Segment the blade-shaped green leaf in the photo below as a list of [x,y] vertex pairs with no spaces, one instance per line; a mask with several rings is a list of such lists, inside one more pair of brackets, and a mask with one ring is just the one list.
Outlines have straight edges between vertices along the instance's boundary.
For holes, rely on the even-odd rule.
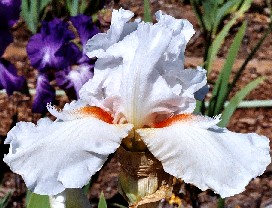
[[99,201],[98,206],[98,208],[107,208],[107,205],[106,200],[104,196],[103,192],[101,192]]
[[27,204],[26,208],[50,208],[49,197],[45,195],[40,195],[33,193],[29,192],[29,200],[27,200]]
[[235,37],[232,44],[231,44],[227,57],[226,56],[226,61],[215,83],[215,84],[214,88],[212,92],[212,96],[209,107],[208,115],[210,116],[214,116],[219,114],[223,108],[225,102],[227,98],[227,93],[229,92],[228,87],[229,78],[231,73],[234,62],[237,55],[243,38],[245,33],[246,28],[246,24],[244,23],[243,23]]
[[199,4],[201,3],[197,0],[190,0],[190,5],[191,5],[194,12],[198,20],[200,25],[203,30],[206,30],[205,24],[203,18],[202,12]]
[[41,13],[45,8],[51,1],[52,0],[22,0],[21,9],[21,15],[25,21],[30,31],[34,34],[37,32],[37,29],[40,22]]
[[229,103],[225,108],[222,114],[221,119],[222,119],[218,125],[218,126],[223,127],[225,127],[228,123],[235,110],[236,110],[240,102],[254,89],[265,79],[264,77],[260,77],[256,79],[247,84],[244,88],[237,92],[233,98],[231,99]]
[[225,206],[225,199],[220,197],[217,204],[217,208],[224,208]]
[[40,12],[53,0],[42,0],[37,2],[41,3],[40,4],[39,11]]
[[83,187],[82,189],[84,193],[84,194],[88,195],[89,190],[92,183],[91,179],[88,184]]
[[203,21],[205,25],[205,29],[208,31],[211,31],[213,27],[214,18],[213,17],[214,12],[215,14],[216,9],[215,9],[213,4],[209,1],[203,1],[202,3],[203,7],[203,11],[202,15]]
[[87,0],[82,0],[80,3],[79,10],[80,14],[83,14],[86,10],[88,6]]
[[8,204],[9,201],[12,195],[12,193],[10,192],[8,193],[4,196],[4,197],[0,199],[0,208],[7,208]]
[[152,22],[152,17],[151,13],[150,4],[149,0],[144,0],[144,21],[147,22]]
[[221,47],[224,40],[228,34],[231,27],[235,24],[237,19],[243,15],[249,8],[252,2],[252,0],[245,0],[240,8],[234,15],[232,19],[227,23],[216,37],[212,43],[211,47],[209,48],[208,55],[206,63],[206,69],[208,74],[210,73],[212,64],[215,59],[220,48]]
[[225,102],[227,98],[226,96],[228,92],[228,88],[229,78],[236,58],[243,39],[245,33],[246,27],[246,23],[244,22],[237,33],[231,45],[227,55],[226,60],[215,86],[214,90],[216,94],[216,103],[215,108],[213,111],[215,115],[219,114],[223,108]]
[[230,12],[233,7],[234,6],[238,4],[236,3],[242,3],[240,2],[244,0],[242,0],[236,1],[238,0],[230,0],[225,3],[218,9],[216,13],[216,17],[214,19],[214,23],[213,32],[212,30],[213,35],[216,35],[218,28],[224,17],[228,14],[230,14]]
[[79,7],[79,1],[77,0],[66,0],[66,6],[68,11],[70,15],[70,16],[74,16],[78,15]]

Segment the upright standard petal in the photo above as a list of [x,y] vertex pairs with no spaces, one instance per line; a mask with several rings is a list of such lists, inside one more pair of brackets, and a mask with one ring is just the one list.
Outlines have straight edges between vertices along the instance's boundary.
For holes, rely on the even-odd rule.
[[[124,121],[135,124],[135,128],[140,128],[144,126],[152,126],[155,121],[167,118],[172,114],[193,112],[196,102],[194,97],[194,93],[206,85],[206,71],[200,68],[194,70],[190,69],[184,70],[183,65],[184,65],[183,54],[189,38],[194,32],[191,24],[183,20],[176,20],[165,15],[160,14],[159,22],[155,24],[140,22],[137,23],[135,28],[128,30],[124,30],[124,25],[129,24],[120,20],[122,23],[118,31],[114,24],[111,29],[116,29],[115,33],[110,31],[104,36],[111,40],[109,37],[114,36],[114,41],[107,45],[95,45],[95,40],[102,35],[99,34],[89,41],[87,50],[90,57],[94,56],[98,58],[95,66],[93,79],[83,87],[80,93],[81,98],[89,101],[91,105],[97,105],[110,112],[114,115],[115,121]],[[126,14],[131,14],[126,11],[121,10],[113,12],[113,21]],[[113,80],[118,83],[112,86]],[[190,35],[186,36],[188,30]],[[123,34],[127,34],[123,38]]]
[[219,121],[218,117],[213,119],[208,117],[199,116],[187,114],[178,115],[157,125],[163,128],[139,129],[137,132],[146,144],[153,155],[162,162],[163,167],[166,172],[174,176],[183,180],[187,183],[192,183],[202,190],[211,189],[223,197],[227,197],[242,192],[251,179],[263,173],[267,166],[271,161],[269,153],[269,142],[268,138],[253,133],[243,134],[231,132],[224,128],[220,128],[214,125]]
[[84,55],[85,53],[85,49],[87,41],[99,32],[99,31],[98,27],[94,24],[91,17],[90,16],[82,15],[77,15],[79,16],[71,17],[70,19],[77,31],[79,35],[81,44],[82,44],[83,50]]
[[96,35],[90,40],[87,43],[86,47],[87,55],[92,57],[94,56],[90,53],[97,51],[95,50],[101,50],[103,51],[119,41],[132,31],[136,29],[137,28],[137,24],[133,24],[134,28],[131,23],[127,23],[133,16],[134,15],[131,11],[127,10],[125,10],[121,8],[121,9],[117,10],[113,10],[112,15],[111,24],[110,28],[106,34],[104,33],[100,33]]
[[78,119],[68,120],[61,120],[59,119],[54,122],[47,118],[39,120],[37,126],[29,122],[19,122],[8,134],[5,143],[10,145],[10,153],[4,157],[4,161],[9,165],[14,172],[20,174],[23,178],[28,188],[35,193],[49,195],[55,195],[61,192],[66,188],[80,188],[87,184],[93,174],[100,169],[107,158],[109,154],[113,153],[120,145],[122,138],[126,137],[132,128],[130,124],[118,125],[111,124],[104,118],[103,110],[91,107],[85,107],[69,112],[71,116],[75,115]]

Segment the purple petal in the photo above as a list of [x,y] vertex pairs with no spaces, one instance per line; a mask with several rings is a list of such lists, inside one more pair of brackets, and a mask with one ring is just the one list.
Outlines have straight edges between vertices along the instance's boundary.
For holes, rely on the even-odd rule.
[[4,52],[6,48],[12,41],[13,40],[12,35],[8,29],[1,29],[0,27],[0,58]]
[[93,77],[93,71],[94,65],[90,65],[86,63],[84,64],[82,64],[74,67],[76,67],[73,71],[72,69],[68,75],[69,80],[73,83],[75,90],[77,94],[77,97],[79,97],[79,91],[84,84],[90,79]]
[[18,21],[20,13],[21,7],[21,0],[0,0],[0,28],[8,28],[13,26],[16,21]]
[[[36,68],[41,72],[45,72],[49,69],[53,69],[60,70],[67,67],[71,63],[70,59],[76,55],[74,53],[79,53],[79,50],[75,51],[75,44],[70,42],[71,40],[75,38],[73,32],[68,29],[68,24],[57,18],[50,22],[43,22],[41,32],[31,37],[28,43],[27,48],[27,53],[30,60],[32,66]],[[67,51],[73,51],[73,53],[68,53]]]
[[65,70],[55,72],[55,78],[58,86],[65,91],[70,100],[78,99],[79,97],[79,91],[83,85],[84,84],[90,79],[93,77],[93,73],[94,65],[92,64],[85,63],[75,66],[74,65],[72,70],[71,67],[70,67]]
[[53,102],[55,100],[55,96],[56,96],[54,87],[51,86],[50,83],[48,76],[45,74],[40,74],[37,79],[36,92],[32,106],[32,111],[35,113],[43,113],[47,112],[47,108],[46,107],[47,103]]
[[55,72],[55,77],[57,85],[66,92],[67,97],[71,100],[75,100],[77,99],[77,95],[75,90],[73,82],[68,78],[69,70],[70,72],[70,67],[68,67],[68,68],[64,70],[58,71]]
[[97,26],[93,24],[92,18],[90,16],[82,15],[77,15],[79,16],[71,17],[70,19],[74,26],[76,28],[80,38],[82,46],[83,46],[83,51],[84,53],[85,46],[88,40],[95,35],[100,32]]
[[14,91],[22,91],[27,86],[26,81],[26,79],[22,76],[18,76],[17,74],[17,70],[13,64],[12,64],[8,61],[4,59],[0,59],[0,88],[6,90],[8,95],[12,95]]

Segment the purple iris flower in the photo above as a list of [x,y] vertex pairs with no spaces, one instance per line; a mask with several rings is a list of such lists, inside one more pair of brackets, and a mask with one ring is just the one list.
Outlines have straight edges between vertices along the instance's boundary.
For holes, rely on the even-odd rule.
[[0,0],[0,28],[9,28],[13,26],[15,22],[19,19],[21,3],[21,0]]
[[6,91],[8,95],[12,95],[14,91],[23,91],[27,88],[27,84],[26,79],[22,76],[18,76],[17,73],[15,66],[8,61],[2,58],[0,60],[0,89],[6,89]]
[[9,30],[19,18],[20,12],[20,10],[21,0],[0,0],[0,55],[1,57],[6,48],[12,41],[13,40],[12,35]]
[[80,52],[78,48],[75,44],[71,42],[75,37],[74,33],[68,29],[68,23],[64,22],[59,19],[55,18],[52,22],[43,22],[42,25],[41,32],[32,36],[29,41],[27,47],[27,53],[30,60],[32,66],[36,68],[41,72],[45,72],[50,69],[60,70],[69,66],[71,62],[79,56]]
[[85,55],[85,48],[87,41],[95,35],[100,32],[97,26],[93,24],[92,18],[89,16],[83,15],[79,15],[77,16],[71,17],[70,19],[73,25],[76,29],[79,35],[81,44],[83,47],[83,52]]
[[1,29],[0,27],[0,58],[4,52],[6,48],[13,40],[13,39],[12,35],[8,29]]
[[[41,32],[31,37],[27,46],[27,52],[32,66],[38,69],[40,76],[50,75],[50,78],[53,72],[57,85],[66,92],[67,95],[70,100],[77,99],[79,90],[85,82],[87,82],[93,75],[94,60],[87,57],[84,52],[85,45],[90,38],[99,32],[98,28],[93,23],[91,17],[81,15],[70,18],[79,35],[82,46],[82,50],[72,41],[75,37],[75,35],[68,27],[68,23],[56,18],[50,22],[43,22]],[[53,101],[52,94],[53,88],[50,88],[50,83],[48,78],[43,77],[38,80],[36,94],[34,101],[33,112],[37,112],[40,113],[46,111],[46,104]],[[48,100],[46,100],[45,93],[52,97]],[[43,85],[47,89],[42,89]]]
[[94,66],[88,63],[83,63],[79,65],[75,65],[66,70],[59,71],[55,73],[56,77],[56,81],[58,86],[66,91],[67,96],[71,99],[75,99],[79,98],[79,94],[78,94],[80,89],[87,81],[93,77],[93,68]]
[[36,113],[44,113],[47,111],[45,106],[49,103],[53,102],[55,99],[56,94],[55,91],[54,87],[50,85],[50,82],[49,77],[45,74],[40,74],[37,79],[36,92],[32,106],[32,111]]

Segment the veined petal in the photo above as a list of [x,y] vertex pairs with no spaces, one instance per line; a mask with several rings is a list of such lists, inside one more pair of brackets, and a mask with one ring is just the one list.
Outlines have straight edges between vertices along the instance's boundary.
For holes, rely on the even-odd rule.
[[[81,99],[87,102],[91,105],[99,106],[112,114],[116,122],[124,121],[133,124],[135,128],[140,128],[144,126],[153,126],[154,122],[168,118],[171,114],[186,113],[192,113],[195,107],[196,102],[194,93],[206,85],[206,79],[205,70],[199,68],[195,70],[190,69],[184,70],[184,51],[187,43],[194,32],[191,24],[184,20],[177,20],[169,16],[158,13],[158,23],[154,24],[141,22],[126,23],[133,15],[131,12],[123,10],[113,12],[112,26],[110,30],[107,34],[94,36],[88,43],[89,47],[87,49],[89,57],[96,56],[98,59],[95,66],[93,79],[84,85],[81,89],[79,95]],[[101,44],[96,41],[98,37],[105,37],[106,44]],[[115,26],[118,21],[120,26]]]
[[225,128],[220,128],[214,125],[219,121],[218,117],[214,119],[205,117],[187,114],[183,115],[178,115],[160,125],[164,128],[138,129],[137,132],[146,144],[153,155],[162,162],[163,167],[166,172],[174,176],[183,180],[187,183],[191,183],[203,190],[212,189],[223,197],[227,197],[242,192],[251,179],[263,173],[267,166],[271,161],[269,153],[269,142],[268,138],[253,133],[245,134],[236,133],[229,131]]
[[[93,114],[92,110],[82,109],[81,113],[79,108],[77,112],[86,115],[73,120],[64,121],[59,119],[54,122],[47,118],[39,120],[37,126],[29,122],[19,122],[8,134],[5,143],[10,144],[10,153],[4,157],[4,161],[9,165],[14,172],[22,175],[28,188],[35,193],[49,195],[55,195],[61,192],[66,188],[80,188],[87,184],[93,174],[100,169],[107,158],[109,154],[113,153],[119,146],[123,138],[127,136],[132,127],[130,124],[114,125],[98,119],[98,115]],[[84,107],[88,109],[93,107]]]

